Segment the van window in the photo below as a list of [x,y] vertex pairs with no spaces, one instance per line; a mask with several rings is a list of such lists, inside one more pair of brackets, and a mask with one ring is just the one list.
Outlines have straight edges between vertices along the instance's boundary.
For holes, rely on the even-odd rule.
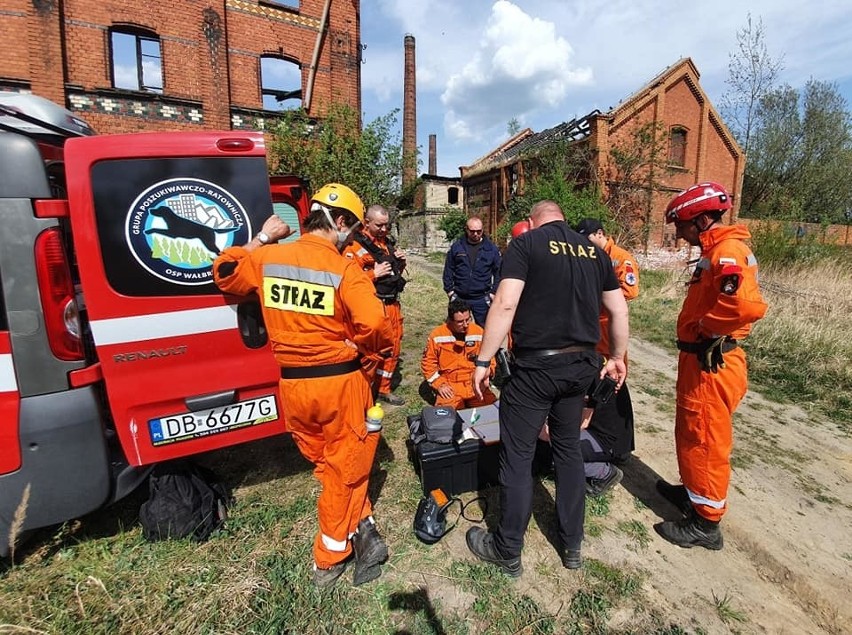
[[119,294],[130,296],[169,296],[219,293],[212,280],[212,262],[224,248],[246,244],[259,231],[271,205],[265,158],[260,157],[120,159],[102,161],[92,166],[91,182],[99,245],[108,284]]
[[296,241],[301,234],[297,209],[288,203],[282,202],[273,202],[273,212],[284,222],[291,228],[295,230],[291,236],[280,242],[286,243]]

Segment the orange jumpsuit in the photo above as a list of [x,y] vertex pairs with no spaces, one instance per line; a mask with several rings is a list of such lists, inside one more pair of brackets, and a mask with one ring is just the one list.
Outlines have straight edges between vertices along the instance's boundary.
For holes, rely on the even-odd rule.
[[[433,330],[430,334],[421,359],[421,371],[432,388],[437,390],[448,383],[456,395],[448,400],[437,394],[435,406],[450,406],[457,410],[488,405],[496,401],[495,395],[489,390],[485,390],[482,401],[474,394],[472,378],[475,370],[474,361],[479,354],[482,342],[483,328],[474,323],[470,323],[464,339],[458,339],[445,323]],[[495,368],[495,362],[492,358],[491,365],[492,376]]]
[[[391,390],[391,381],[399,360],[403,335],[403,317],[400,303],[398,299],[392,300],[387,299],[383,300],[385,316],[393,334],[394,345],[390,356],[379,359],[376,371],[379,378],[378,392],[382,394],[389,394]],[[353,242],[342,251],[344,256],[355,261],[358,265],[368,276],[375,283],[374,269],[376,262],[372,254],[357,242]],[[386,241],[374,238],[368,235],[371,241],[387,254],[389,254],[389,247]]]
[[[725,366],[715,373],[703,370],[695,352],[680,351],[678,364],[675,436],[680,476],[697,514],[711,521],[719,521],[726,511],[730,469],[730,456],[733,444],[732,415],[747,390],[747,371],[746,358],[742,348],[737,347],[723,354]],[[744,241],[751,236],[744,225],[714,227],[699,234],[701,245],[701,257],[693,274],[677,323],[678,342],[693,343],[721,336],[739,340],[747,336],[753,323],[764,316],[767,306],[762,299],[757,280],[757,260]]]
[[[635,258],[626,250],[615,244],[612,238],[608,238],[604,250],[610,256],[616,276],[625,299],[629,302],[637,297],[639,293],[639,271]],[[600,319],[601,336],[596,350],[604,355],[609,357],[609,313],[602,308]]]
[[[260,247],[250,252],[240,247],[227,248],[214,262],[214,279],[221,291],[238,295],[258,294],[274,355],[284,374],[301,372],[307,367],[320,367],[356,361],[359,353],[374,354],[393,345],[380,300],[372,292],[372,283],[353,262],[342,257],[330,241],[307,233],[292,243]],[[317,567],[326,569],[346,559],[352,551],[350,539],[360,521],[373,513],[366,489],[380,435],[366,431],[365,412],[372,403],[370,384],[357,362],[355,369],[339,374],[309,378],[280,379],[279,392],[289,431],[303,456],[315,465],[314,474],[322,486],[318,502],[319,531],[314,542],[314,556]]]

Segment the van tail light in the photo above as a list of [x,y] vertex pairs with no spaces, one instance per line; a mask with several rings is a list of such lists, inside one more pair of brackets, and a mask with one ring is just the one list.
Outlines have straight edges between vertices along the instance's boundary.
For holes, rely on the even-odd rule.
[[35,241],[35,257],[40,296],[48,339],[51,350],[58,359],[72,361],[84,359],[78,308],[68,261],[59,228],[50,228],[41,233]]

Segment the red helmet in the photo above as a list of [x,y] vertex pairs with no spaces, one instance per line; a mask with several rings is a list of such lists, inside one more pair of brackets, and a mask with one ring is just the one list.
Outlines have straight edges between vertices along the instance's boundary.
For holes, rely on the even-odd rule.
[[733,207],[730,198],[723,185],[713,182],[704,182],[692,186],[678,195],[668,204],[665,214],[665,223],[671,223],[677,221],[689,221],[706,212],[727,211]]
[[512,227],[511,231],[511,235],[512,239],[514,239],[530,230],[529,221],[523,220],[518,222]]

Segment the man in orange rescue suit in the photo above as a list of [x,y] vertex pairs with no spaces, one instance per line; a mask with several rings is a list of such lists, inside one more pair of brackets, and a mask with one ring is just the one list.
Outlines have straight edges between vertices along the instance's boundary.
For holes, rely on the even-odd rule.
[[658,490],[685,513],[684,519],[655,524],[655,530],[667,541],[685,548],[697,546],[719,551],[724,545],[719,523],[726,510],[733,440],[732,415],[747,389],[747,368],[745,354],[739,344],[749,333],[754,322],[763,317],[767,309],[758,287],[756,259],[745,242],[751,236],[744,225],[721,225],[722,216],[732,208],[730,197],[721,185],[711,182],[694,185],[674,198],[666,208],[666,223],[675,223],[677,237],[701,248],[701,256],[692,276],[677,324],[678,364],[675,438],[679,470],[683,485],[673,485],[658,480]]
[[379,360],[377,369],[378,381],[378,399],[391,405],[404,405],[404,400],[399,396],[392,394],[391,381],[399,359],[403,334],[403,319],[399,297],[406,283],[402,273],[406,266],[406,257],[404,251],[396,247],[393,239],[388,235],[389,227],[389,215],[386,209],[380,205],[372,205],[367,209],[364,229],[355,235],[354,242],[344,250],[343,255],[355,261],[374,283],[376,296],[383,302],[386,317],[393,331],[394,345],[392,353],[387,357]]
[[[583,451],[586,480],[586,491],[588,495],[599,496],[616,486],[623,479],[623,472],[611,462],[626,459],[634,448],[634,415],[627,382],[607,403],[596,405],[588,427],[581,431],[581,447]],[[576,231],[588,238],[591,243],[609,255],[624,298],[629,302],[639,295],[639,273],[635,258],[626,250],[615,244],[613,239],[606,234],[602,224],[598,219],[586,218],[577,223]],[[606,357],[610,356],[609,335],[609,313],[603,308],[600,317],[601,337],[596,350]]]
[[[604,251],[609,255],[623,295],[628,302],[636,298],[639,293],[639,271],[635,259],[630,252],[615,244],[613,239],[605,234],[605,231],[599,219],[585,218],[578,223],[576,230],[579,234],[584,235],[596,246]],[[609,314],[604,310],[601,314],[600,320],[601,330],[601,339],[598,346],[598,351],[605,355],[609,352]]]
[[377,530],[367,492],[369,476],[380,435],[366,431],[365,412],[372,403],[370,383],[362,369],[360,355],[378,355],[393,348],[392,334],[368,276],[352,261],[339,254],[365,216],[362,202],[350,188],[339,184],[328,184],[314,194],[302,237],[290,244],[275,244],[293,232],[275,215],[266,220],[260,232],[245,246],[225,249],[213,264],[215,282],[223,292],[240,295],[258,294],[274,355],[281,368],[280,399],[292,437],[303,456],[315,464],[314,474],[322,486],[318,502],[319,531],[314,540],[314,582],[319,586],[331,585],[340,577],[355,552],[354,585],[377,578],[388,555],[387,547]]
[[[430,333],[421,361],[421,370],[428,383],[437,393],[435,406],[451,406],[457,410],[488,405],[496,402],[496,396],[489,390],[484,390],[482,400],[476,396],[473,389],[472,378],[475,369],[474,362],[480,352],[483,330],[480,326],[472,322],[471,307],[463,300],[457,299],[449,302],[447,320]],[[491,370],[493,375],[495,363],[492,359]]]

